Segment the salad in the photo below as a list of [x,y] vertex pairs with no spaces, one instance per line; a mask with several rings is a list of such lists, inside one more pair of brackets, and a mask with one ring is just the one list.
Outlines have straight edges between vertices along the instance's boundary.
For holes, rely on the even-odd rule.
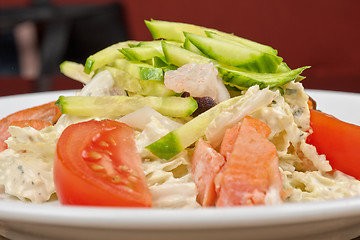
[[56,101],[15,113],[0,120],[1,135],[0,144],[0,191],[5,197],[38,203],[59,200],[61,204],[72,205],[173,208],[220,207],[281,204],[289,202],[319,201],[360,195],[360,185],[359,156],[353,146],[360,144],[360,127],[339,120],[316,109],[316,102],[306,94],[301,82],[307,66],[291,69],[272,47],[217,30],[183,23],[153,20],[145,22],[154,39],[153,41],[125,41],[110,46],[88,57],[85,64],[66,61],[59,66],[63,74],[85,85],[75,96],[62,96]]

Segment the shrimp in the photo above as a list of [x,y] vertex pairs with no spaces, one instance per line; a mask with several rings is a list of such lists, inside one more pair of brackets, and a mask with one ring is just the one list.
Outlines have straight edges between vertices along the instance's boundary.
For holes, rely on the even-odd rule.
[[170,71],[166,71],[164,79],[164,83],[166,87],[178,93],[184,92],[188,92],[190,96],[197,97],[210,97],[217,103],[225,100],[230,98],[230,95],[225,86],[222,80],[218,76],[218,72],[213,64],[202,64],[190,63],[181,67],[176,70]]

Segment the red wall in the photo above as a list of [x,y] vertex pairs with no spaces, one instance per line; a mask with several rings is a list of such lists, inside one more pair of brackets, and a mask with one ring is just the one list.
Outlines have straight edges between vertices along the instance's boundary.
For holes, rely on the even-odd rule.
[[[360,70],[358,56],[360,56],[360,1],[356,0],[337,1],[329,0],[307,0],[299,1],[277,0],[272,1],[258,0],[239,1],[223,0],[215,1],[197,0],[168,1],[162,0],[117,0],[124,4],[126,24],[130,38],[138,40],[150,40],[151,37],[144,24],[144,19],[152,19],[186,22],[219,29],[228,32],[269,45],[277,49],[289,66],[293,68],[308,65],[313,66],[303,73],[308,78],[303,81],[306,88],[325,89],[356,92],[360,93]],[[113,1],[87,0],[55,0],[55,4],[96,3],[107,3]],[[22,4],[26,4],[30,0],[0,0],[0,6]]]
[[150,35],[143,24],[144,19],[154,19],[186,22],[211,27],[251,39],[271,46],[277,49],[289,66],[293,68],[309,65],[313,67],[303,73],[308,77],[303,82],[306,87],[311,88],[339,90],[345,91],[360,92],[360,66],[359,62],[360,50],[360,1],[354,0],[341,1],[319,0],[290,1],[286,0],[266,1],[262,0],[240,1],[222,0],[215,4],[211,1],[197,1],[193,0],[171,1],[154,0],[150,1],[129,0],[124,2],[128,11],[127,16],[130,35],[133,39],[150,39]]

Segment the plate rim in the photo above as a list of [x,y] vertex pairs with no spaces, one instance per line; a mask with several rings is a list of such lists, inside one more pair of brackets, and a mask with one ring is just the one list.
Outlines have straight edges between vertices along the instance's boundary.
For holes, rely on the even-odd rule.
[[242,207],[220,208],[182,209],[142,209],[99,207],[69,206],[55,206],[16,202],[0,202],[0,221],[32,223],[50,225],[86,227],[97,227],[111,229],[195,229],[222,228],[240,228],[297,224],[301,223],[336,220],[360,216],[360,197],[348,197],[350,198],[301,203],[287,203],[275,206],[258,206]]

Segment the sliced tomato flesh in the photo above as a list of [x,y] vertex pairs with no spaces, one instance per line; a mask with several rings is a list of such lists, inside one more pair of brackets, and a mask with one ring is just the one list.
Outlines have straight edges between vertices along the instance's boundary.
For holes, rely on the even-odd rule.
[[140,207],[150,207],[152,201],[151,194],[146,181],[140,156],[136,148],[133,129],[125,124],[111,120],[96,121],[95,119],[89,121],[71,125],[65,129],[58,141],[57,148],[56,157],[54,165],[54,178],[57,194],[61,204],[82,205],[109,206]]
[[341,171],[360,180],[360,153],[359,149],[360,143],[360,126],[344,122],[331,115],[312,109],[310,112],[310,122],[313,133],[307,138],[307,142],[315,146],[319,154],[325,154],[326,158],[334,169]]

